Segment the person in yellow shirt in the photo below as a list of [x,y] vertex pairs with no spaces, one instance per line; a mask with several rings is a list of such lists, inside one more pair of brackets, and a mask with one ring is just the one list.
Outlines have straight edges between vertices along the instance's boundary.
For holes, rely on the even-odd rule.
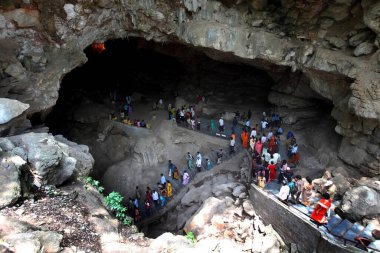
[[171,181],[167,181],[167,197],[169,197],[169,199],[172,195],[172,186],[170,182]]

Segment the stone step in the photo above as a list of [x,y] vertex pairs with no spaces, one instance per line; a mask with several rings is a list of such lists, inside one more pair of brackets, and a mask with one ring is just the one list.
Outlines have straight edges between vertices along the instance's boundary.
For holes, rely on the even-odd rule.
[[337,215],[332,216],[328,221],[327,226],[327,228],[331,231],[332,231],[334,227],[335,227],[342,222],[342,219]]
[[343,236],[353,225],[350,221],[346,220],[343,220],[343,221],[332,229],[332,234],[336,236]]
[[365,237],[371,239],[371,240],[373,239],[372,237],[372,233],[371,233],[374,228],[375,228],[372,224],[368,224],[370,225],[367,225],[360,235],[361,237]]
[[357,223],[355,223],[344,235],[343,237],[346,239],[353,241],[355,241],[355,237],[359,236],[363,231],[365,228],[359,224]]

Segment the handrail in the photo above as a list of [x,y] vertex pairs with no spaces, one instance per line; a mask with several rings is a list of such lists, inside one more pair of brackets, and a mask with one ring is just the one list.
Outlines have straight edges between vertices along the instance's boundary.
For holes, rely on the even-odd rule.
[[[346,243],[347,241],[353,244],[356,248],[359,243],[359,242],[348,239],[334,233],[328,228],[326,224],[321,224],[315,221],[307,215],[296,208],[295,208],[292,206],[287,204],[287,202],[285,202],[278,198],[273,192],[269,191],[269,193],[275,197],[285,205],[289,208],[292,208],[292,210],[296,210],[303,215],[310,218],[310,222],[311,220],[317,227],[318,228],[321,226],[325,227],[328,233],[332,235],[337,238],[342,239],[344,242],[344,246],[346,246]],[[380,250],[376,249],[366,246],[367,249],[370,249],[376,251],[376,252],[380,252]],[[268,193],[267,191],[266,193]],[[360,249],[359,247],[358,249]],[[319,224],[321,225],[318,225]]]

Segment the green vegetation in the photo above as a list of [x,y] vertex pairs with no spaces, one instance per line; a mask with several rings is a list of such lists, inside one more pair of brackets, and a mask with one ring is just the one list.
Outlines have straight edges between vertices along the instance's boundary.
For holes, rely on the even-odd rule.
[[[116,218],[118,218],[124,225],[129,226],[133,223],[132,222],[131,218],[126,215],[127,208],[122,204],[123,196],[121,196],[118,192],[112,191],[109,195],[105,197],[105,204],[110,210],[116,214]],[[104,189],[105,188],[101,186],[99,181],[95,180],[91,177],[86,177],[85,180],[86,184],[93,186],[99,193],[103,193]]]
[[195,236],[193,232],[189,231],[189,233],[188,231],[185,237],[186,238],[194,245],[196,241],[196,240]]
[[91,185],[100,193],[102,193],[104,191],[104,187],[101,186],[99,181],[92,179],[92,177],[87,177],[85,180],[87,184]]
[[122,221],[124,225],[130,225],[131,223],[131,221],[127,216],[125,212],[126,212],[127,208],[123,206],[122,202],[123,198],[118,192],[112,191],[105,199],[105,203],[108,208],[112,211],[116,213],[116,217],[121,221]]

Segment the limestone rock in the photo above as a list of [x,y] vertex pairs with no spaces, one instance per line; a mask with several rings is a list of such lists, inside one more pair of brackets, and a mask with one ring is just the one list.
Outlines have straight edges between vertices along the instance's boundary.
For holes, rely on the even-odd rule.
[[243,203],[243,208],[246,213],[250,216],[252,217],[256,216],[256,215],[253,204],[251,200],[245,200]]
[[3,237],[7,235],[23,233],[29,230],[31,230],[32,226],[29,224],[25,222],[20,221],[10,217],[2,215],[0,215],[0,225],[1,223],[0,237]]
[[261,251],[261,253],[280,253],[280,244],[276,237],[273,235],[266,235],[263,239]]
[[67,146],[59,144],[52,135],[44,133],[29,133],[21,135],[13,136],[9,138],[15,145],[24,147],[27,152],[27,158],[32,167],[36,176],[34,183],[39,186],[45,184],[60,185],[69,178],[70,178],[73,173],[75,167],[76,159],[68,156],[69,150]]
[[183,236],[176,235],[176,236],[170,233],[164,233],[153,241],[149,248],[149,252],[155,253],[166,252],[180,252],[187,249],[192,247],[191,243]]
[[0,185],[3,185],[0,189],[0,208],[13,204],[21,197],[21,187],[19,177],[19,172],[18,168],[27,163],[23,159],[18,156],[14,156],[11,154],[1,155],[0,170]]
[[68,145],[69,151],[68,155],[76,159],[75,169],[75,173],[79,176],[86,176],[90,174],[92,170],[94,163],[94,159],[90,153],[89,152],[89,147],[85,145],[79,145],[75,142],[71,142],[61,135],[54,136],[54,138],[58,141],[67,145]]
[[356,220],[361,220],[365,217],[370,217],[374,216],[379,215],[380,211],[380,194],[374,190],[366,186],[360,186],[351,189],[345,193],[344,198],[343,196],[342,210],[346,212],[350,217]]
[[60,244],[63,237],[61,234],[55,232],[49,231],[36,231],[32,233],[38,238],[38,239],[42,245],[44,252],[49,253],[53,253],[60,252]]
[[234,197],[238,197],[241,195],[239,194],[245,193],[246,189],[246,187],[242,185],[235,187],[232,193],[232,194]]
[[360,44],[355,48],[354,53],[355,56],[367,55],[372,53],[374,50],[374,45],[372,43],[366,42],[364,42]]
[[355,47],[364,42],[365,42],[370,35],[372,33],[369,31],[363,31],[353,36],[349,39],[349,45]]
[[209,197],[203,204],[201,208],[197,211],[195,215],[188,220],[185,225],[184,230],[188,232],[191,231],[196,235],[201,234],[203,234],[205,227],[205,225],[209,223],[214,215],[220,212],[225,209],[226,205],[226,203],[222,200],[213,197]]
[[15,22],[19,28],[36,27],[40,25],[39,18],[39,11],[37,10],[32,10],[22,8],[18,9],[17,9],[4,13],[4,16],[11,20]]
[[299,98],[292,95],[282,94],[277,92],[271,91],[268,97],[268,101],[273,104],[280,106],[291,108],[302,108],[309,107],[314,105],[314,103],[308,99]]
[[6,138],[0,138],[0,148],[3,150],[1,151],[9,152],[7,151],[12,151],[15,147],[15,146],[11,141]]
[[203,185],[197,188],[191,188],[181,200],[181,204],[185,206],[190,206],[190,205],[195,203],[199,203],[203,201],[208,197],[211,195],[211,189],[209,185]]
[[343,48],[346,46],[346,41],[341,38],[334,36],[330,36],[332,37],[327,37],[325,38],[330,44],[336,48],[342,49]]
[[29,105],[16,100],[4,98],[0,98],[0,124],[3,124],[8,122],[14,118],[20,115],[26,110],[29,108]]
[[363,19],[365,24],[375,32],[378,34],[380,33],[380,20],[379,22],[380,14],[380,2],[379,2],[375,0],[363,0],[361,4],[362,4],[363,10]]
[[19,234],[7,236],[3,238],[4,241],[11,245],[15,253],[36,253],[40,252],[41,245],[40,241],[36,237],[29,233],[21,233],[23,234]]
[[26,75],[26,71],[25,69],[20,62],[10,64],[5,70],[5,73],[19,80],[23,80],[27,77]]

